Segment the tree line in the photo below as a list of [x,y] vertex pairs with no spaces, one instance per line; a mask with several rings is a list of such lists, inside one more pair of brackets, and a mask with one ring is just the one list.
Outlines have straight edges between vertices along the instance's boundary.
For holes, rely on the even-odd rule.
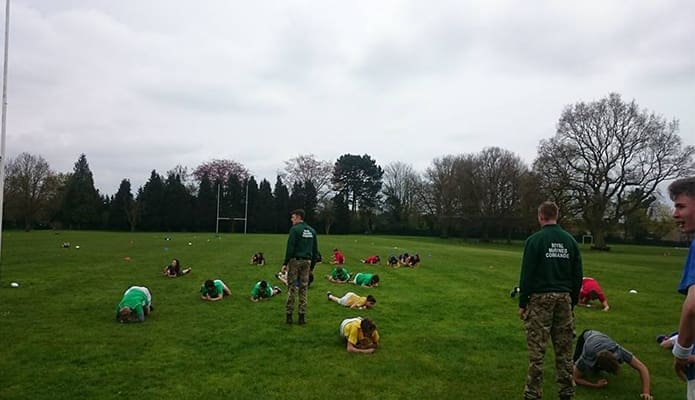
[[597,247],[604,248],[610,235],[634,241],[660,237],[673,228],[668,207],[658,200],[658,186],[665,181],[695,174],[695,147],[682,144],[677,120],[668,120],[613,93],[598,101],[568,105],[560,116],[554,137],[540,141],[536,158],[530,166],[514,153],[499,147],[488,147],[477,153],[448,154],[434,159],[426,170],[418,173],[411,165],[398,161],[382,167],[369,155],[343,154],[333,162],[316,159],[313,155],[300,155],[284,162],[285,167],[273,184],[265,179],[258,182],[241,163],[233,160],[210,160],[190,171],[181,165],[161,175],[153,169],[147,182],[134,193],[129,180],[123,179],[116,193],[110,196],[96,191],[86,155],[80,155],[71,173],[55,173],[41,156],[24,153],[6,163],[4,226],[23,228],[101,229],[139,231],[202,231],[284,233],[289,229],[289,210],[304,207],[308,221],[323,233],[382,233],[477,237],[486,240],[497,238],[522,238],[536,228],[536,206],[545,199],[555,200],[561,208],[563,225],[578,233],[591,233]]

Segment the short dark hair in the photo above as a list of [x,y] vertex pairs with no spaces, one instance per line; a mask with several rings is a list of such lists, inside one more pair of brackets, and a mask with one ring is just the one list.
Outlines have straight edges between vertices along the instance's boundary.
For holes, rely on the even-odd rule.
[[676,200],[674,199],[682,194],[685,194],[689,197],[695,197],[695,176],[691,177],[683,178],[677,180],[673,182],[668,186],[669,196],[671,200]]
[[360,326],[364,334],[369,335],[371,335],[376,329],[376,325],[372,320],[368,318],[365,318],[361,321]]
[[124,307],[120,309],[119,308],[118,317],[118,321],[120,321],[124,322],[129,320],[131,315],[132,311],[129,307]]
[[206,280],[204,284],[206,288],[214,287],[214,282],[215,281],[207,279],[209,280]]
[[559,209],[555,202],[549,201],[544,201],[538,208],[538,212],[542,215],[544,219],[549,220],[557,220],[559,213]]
[[617,375],[619,371],[620,367],[619,363],[615,357],[610,351],[605,350],[598,353],[595,360],[594,369],[601,370]]
[[374,296],[372,295],[368,295],[366,298],[367,302],[374,304],[376,303],[376,300]]
[[261,280],[259,286],[262,288],[267,288],[267,286],[268,286],[266,281],[265,280]]
[[379,282],[379,278],[378,274],[374,274],[372,277],[371,282],[371,284],[375,284]]
[[303,220],[305,216],[305,211],[302,209],[296,209],[292,211],[291,210],[291,215],[296,215],[298,216]]

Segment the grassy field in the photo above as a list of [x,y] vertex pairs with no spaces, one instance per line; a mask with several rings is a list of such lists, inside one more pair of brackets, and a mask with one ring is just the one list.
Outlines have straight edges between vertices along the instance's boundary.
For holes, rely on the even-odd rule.
[[[284,324],[285,293],[266,302],[252,303],[249,299],[252,284],[261,279],[280,284],[274,278],[284,255],[286,235],[255,235],[169,234],[143,233],[65,232],[5,232],[0,277],[0,399],[114,399],[118,398],[187,399],[221,398],[244,399],[346,399],[369,398],[508,399],[521,398],[527,365],[524,329],[517,316],[517,304],[508,294],[518,280],[522,245],[486,245],[431,238],[367,236],[319,236],[319,248],[327,261],[334,246],[343,249],[350,272],[379,272],[381,287],[368,289],[330,283],[322,278],[331,269],[327,263],[316,266],[317,281],[310,287],[307,326]],[[613,308],[606,314],[593,307],[576,309],[577,332],[590,328],[606,332],[640,358],[651,370],[653,395],[658,399],[684,399],[685,386],[673,374],[671,354],[658,348],[654,336],[676,329],[682,297],[675,292],[687,249],[613,246],[611,253],[584,252],[585,274],[599,279]],[[359,315],[373,317],[383,340],[374,355],[348,354],[337,333],[340,320]],[[125,325],[114,322],[115,308],[125,288],[141,284],[151,289],[155,311],[144,324]],[[577,399],[638,399],[640,388],[638,373],[624,365],[618,377],[608,376],[609,385],[604,389],[577,388]],[[397,269],[359,264],[359,259],[374,254],[385,257],[405,251],[422,255],[419,269]],[[338,296],[349,290],[377,297],[376,309],[356,312],[325,300],[328,289]],[[204,279],[222,278],[232,290],[232,296],[216,303],[201,302],[197,293]],[[162,277],[161,270],[174,257],[193,269],[192,274],[175,279]],[[557,399],[551,349],[546,358],[546,399]],[[269,263],[262,267],[248,265],[251,254],[263,250]],[[72,248],[60,248],[64,241],[71,242]],[[10,288],[10,282],[20,282],[20,288]]]

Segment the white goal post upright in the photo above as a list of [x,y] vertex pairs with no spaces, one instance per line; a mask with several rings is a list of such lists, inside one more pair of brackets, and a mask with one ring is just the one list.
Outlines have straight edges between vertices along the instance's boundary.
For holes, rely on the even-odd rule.
[[6,140],[6,125],[7,103],[7,86],[8,62],[9,21],[10,0],[6,0],[5,14],[4,45],[3,85],[2,92],[2,107],[0,141],[0,264],[2,260],[1,256],[2,252],[2,230],[4,191]]
[[220,189],[221,185],[218,183],[217,200],[216,223],[216,232],[215,230],[216,235],[219,235],[219,221],[222,220],[244,221],[244,235],[247,231],[248,207],[248,179],[247,177],[246,186],[245,207],[244,218],[238,218],[220,217],[219,211],[220,207]]

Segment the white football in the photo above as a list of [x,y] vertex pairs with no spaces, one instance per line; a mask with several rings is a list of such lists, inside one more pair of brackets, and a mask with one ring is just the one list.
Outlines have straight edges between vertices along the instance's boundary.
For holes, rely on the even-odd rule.
[[629,289],[629,293],[634,294],[638,293],[635,289],[631,289],[630,291]]
[[11,282],[10,286],[15,288],[20,286],[19,283],[15,282]]

